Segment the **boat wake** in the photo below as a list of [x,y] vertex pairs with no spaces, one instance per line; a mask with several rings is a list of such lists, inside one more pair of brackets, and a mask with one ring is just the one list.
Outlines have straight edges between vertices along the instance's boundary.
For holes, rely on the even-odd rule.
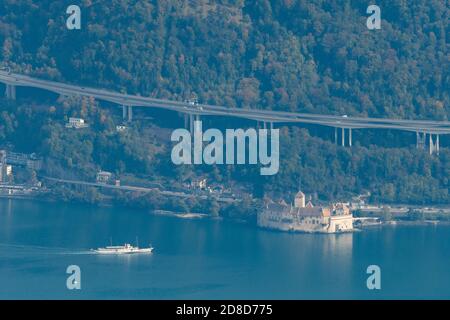
[[52,247],[42,246],[26,245],[10,244],[6,244],[0,243],[0,250],[3,251],[10,249],[14,249],[15,251],[19,251],[23,253],[37,253],[41,254],[60,255],[87,255],[96,254],[95,252],[89,249],[82,249],[62,247]]

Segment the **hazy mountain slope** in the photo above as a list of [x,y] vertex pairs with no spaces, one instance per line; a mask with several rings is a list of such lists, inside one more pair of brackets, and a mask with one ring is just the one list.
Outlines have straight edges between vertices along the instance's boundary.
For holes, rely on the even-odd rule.
[[449,117],[450,59],[448,39],[450,10],[448,1],[437,0],[391,1],[376,1],[382,10],[382,30],[370,31],[366,28],[366,4],[359,1],[318,0],[250,1],[236,0],[206,1],[138,1],[134,0],[82,1],[82,31],[68,31],[65,26],[67,1],[35,0],[3,0],[0,4],[0,60],[16,69],[71,81],[125,90],[153,96],[182,99],[196,93],[201,101],[232,106],[304,111],[317,113],[366,114],[381,117],[386,116],[443,119]]

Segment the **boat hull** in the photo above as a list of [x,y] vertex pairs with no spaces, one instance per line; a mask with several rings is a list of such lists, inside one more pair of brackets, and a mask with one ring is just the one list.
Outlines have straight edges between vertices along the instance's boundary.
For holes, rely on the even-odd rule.
[[140,249],[99,249],[93,250],[95,253],[105,255],[120,255],[139,254],[149,254],[153,252],[153,248],[144,248]]

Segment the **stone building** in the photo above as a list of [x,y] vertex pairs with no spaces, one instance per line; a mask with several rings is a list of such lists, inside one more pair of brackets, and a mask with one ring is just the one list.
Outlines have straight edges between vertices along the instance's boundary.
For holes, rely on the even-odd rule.
[[6,172],[6,151],[4,150],[0,150],[0,183],[3,182],[5,182],[7,173]]
[[264,206],[263,210],[257,214],[257,222],[260,227],[275,229],[285,231],[313,232],[320,233],[333,233],[351,231],[353,230],[353,217],[348,207],[344,204],[340,203],[334,204],[328,207],[324,207],[314,206],[309,200],[306,204],[305,194],[299,191],[294,199],[294,205],[289,205],[282,201],[278,203],[269,200]]
[[112,177],[113,176],[111,172],[103,171],[99,171],[96,176],[96,182],[102,184],[107,184],[111,181]]

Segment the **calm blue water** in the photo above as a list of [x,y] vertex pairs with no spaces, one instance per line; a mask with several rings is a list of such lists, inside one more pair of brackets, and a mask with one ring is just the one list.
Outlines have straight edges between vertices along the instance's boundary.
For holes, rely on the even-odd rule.
[[[111,208],[99,208],[68,204],[56,204],[0,199],[0,298],[123,299],[164,299],[273,298],[277,299],[324,298],[450,298],[450,226],[406,227],[386,227],[358,233],[339,235],[288,234],[263,230],[244,224],[210,220],[187,220],[169,217],[153,216],[145,211]],[[108,245],[111,237],[115,243],[134,242],[137,235],[141,246],[151,243],[156,249],[154,255],[114,256],[101,256],[89,253],[90,248]],[[382,290],[373,292],[366,288],[366,267],[374,263],[381,267]],[[82,270],[81,290],[66,290],[66,267],[73,264],[78,265]]]

